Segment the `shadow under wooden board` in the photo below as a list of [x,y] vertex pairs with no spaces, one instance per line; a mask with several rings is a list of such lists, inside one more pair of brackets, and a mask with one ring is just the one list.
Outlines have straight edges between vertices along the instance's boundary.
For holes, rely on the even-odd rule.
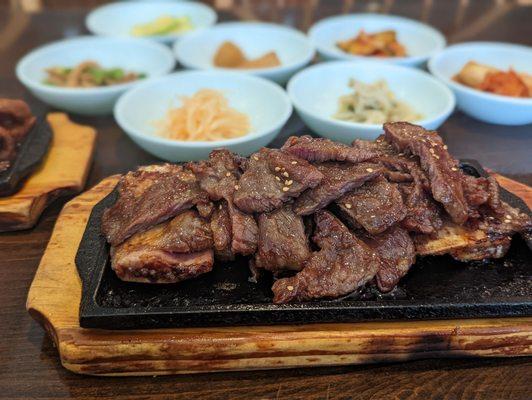
[[[93,207],[112,191],[118,180],[114,175],[67,203],[59,217],[30,289],[27,302],[27,308],[32,317],[42,324],[56,344],[63,367],[77,373],[96,375],[152,375],[336,365],[358,364],[432,357],[495,356],[519,356],[532,355],[532,317],[418,321],[342,323],[299,325],[153,329],[149,330],[116,330],[84,329],[79,326],[79,307],[81,296],[81,282],[75,264],[77,250]],[[521,196],[530,207],[532,200],[532,189],[506,179],[504,186],[507,190],[519,189]]]
[[96,133],[93,128],[76,124],[70,121],[66,114],[60,113],[50,113],[47,118],[53,132],[53,138],[48,152],[38,169],[26,180],[18,192],[6,197],[0,197],[0,232],[28,229],[35,225],[44,209],[52,202],[59,197],[80,192],[83,188],[91,165],[96,141]]

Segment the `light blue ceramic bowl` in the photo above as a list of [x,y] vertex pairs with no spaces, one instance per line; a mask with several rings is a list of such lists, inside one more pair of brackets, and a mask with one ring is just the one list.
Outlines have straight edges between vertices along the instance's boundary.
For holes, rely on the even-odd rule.
[[[307,34],[315,46],[321,58],[325,60],[341,60],[374,61],[397,64],[414,67],[421,67],[431,56],[445,47],[446,41],[444,36],[434,28],[420,22],[402,17],[378,14],[352,14],[326,18],[313,25]],[[369,33],[373,33],[385,30],[396,30],[398,41],[405,46],[408,56],[404,57],[372,57],[351,55],[338,48],[337,42],[349,39],[358,35],[362,29]]]
[[[277,85],[262,78],[232,72],[210,71],[186,71],[174,73],[164,77],[141,84],[124,94],[116,104],[114,114],[116,121],[135,143],[150,153],[162,159],[170,161],[184,161],[205,159],[213,149],[223,147],[242,155],[248,155],[265,146],[275,138],[292,113],[292,107],[289,99],[284,90]],[[207,142],[178,141],[157,136],[157,122],[164,119],[169,108],[180,106],[182,96],[190,96],[201,89],[213,89],[221,91],[228,100],[231,106],[249,116],[252,129],[248,135],[233,139]]]
[[407,102],[416,112],[422,115],[422,119],[418,121],[409,121],[423,126],[428,129],[436,129],[445,121],[454,109],[455,101],[453,93],[443,84],[427,73],[414,69],[391,64],[368,62],[336,61],[337,62],[324,63],[305,69],[294,76],[288,83],[287,90],[290,98],[297,112],[306,124],[314,131],[321,136],[345,143],[350,143],[357,138],[372,140],[382,133],[382,124],[368,124],[344,121],[333,118],[338,108],[339,98],[353,91],[348,85],[351,78],[367,83],[372,83],[381,79],[385,80],[397,99]]
[[185,32],[173,34],[163,35],[146,36],[145,38],[169,44],[197,30],[205,29],[215,24],[217,20],[217,14],[213,9],[206,5],[199,2],[185,1],[177,1],[173,2],[152,0],[152,1],[118,2],[105,5],[96,8],[87,15],[85,22],[88,30],[95,35],[110,36],[120,36],[124,37],[131,36],[131,31],[134,26],[138,24],[142,24],[151,22],[164,15],[168,15],[178,17],[186,16],[190,19],[193,26],[192,30]]
[[69,88],[53,86],[44,83],[47,68],[56,66],[73,67],[84,61],[91,60],[95,61],[107,68],[119,67],[125,70],[146,74],[148,79],[169,73],[175,67],[175,60],[170,50],[164,45],[143,39],[123,38],[111,38],[87,36],[54,42],[32,51],[19,61],[16,68],[16,75],[23,85],[42,101],[54,107],[71,112],[88,115],[110,114],[118,97],[128,89],[142,82],[142,80],[104,87],[84,88]]
[[[291,76],[311,62],[315,52],[314,47],[303,33],[291,28],[275,24],[255,22],[232,22],[217,25],[213,27],[187,36],[174,44],[174,52],[178,60],[184,67],[194,69],[208,69],[237,71],[243,73],[247,73],[263,77],[281,84],[286,83]],[[268,52],[275,51],[280,59],[282,65],[275,67],[237,70],[217,67],[213,65],[213,58],[219,47],[225,41],[231,41],[237,44],[244,52],[249,59],[259,57]]]
[[456,96],[458,106],[462,111],[476,119],[490,123],[508,125],[520,125],[532,123],[532,98],[518,98],[498,95],[477,90],[456,82],[452,79],[469,60],[495,67],[505,71],[511,68],[522,73],[532,74],[532,47],[501,43],[479,42],[470,42],[451,46],[430,59],[428,66],[431,73],[451,88]]

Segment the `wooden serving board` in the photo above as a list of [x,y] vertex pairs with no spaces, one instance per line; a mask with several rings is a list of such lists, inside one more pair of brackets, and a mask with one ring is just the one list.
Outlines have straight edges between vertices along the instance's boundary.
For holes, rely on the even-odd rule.
[[[53,339],[64,367],[77,373],[96,375],[152,375],[259,369],[358,364],[432,357],[493,356],[517,356],[532,355],[532,317],[453,320],[327,324],[208,328],[185,328],[150,330],[115,331],[80,328],[78,317],[81,294],[81,281],[77,272],[74,259],[93,206],[108,194],[116,184],[118,176],[106,179],[96,186],[67,203],[58,219],[52,236],[37,271],[28,296],[27,309],[33,318],[40,322]],[[532,189],[525,186],[521,194],[530,206],[532,202]],[[506,188],[512,190],[512,182],[505,181]]]
[[80,192],[85,184],[92,160],[96,141],[96,133],[93,128],[76,124],[70,121],[65,113],[51,113],[47,118],[53,132],[53,136],[48,153],[40,166],[26,181],[18,192],[6,197],[0,197],[0,232],[28,229],[35,225],[44,209],[57,198],[61,196]]

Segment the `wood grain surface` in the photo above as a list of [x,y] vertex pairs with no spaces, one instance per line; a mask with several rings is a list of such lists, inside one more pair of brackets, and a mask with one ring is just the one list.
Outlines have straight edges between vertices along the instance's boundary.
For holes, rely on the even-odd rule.
[[47,118],[52,129],[53,135],[49,150],[40,166],[26,181],[18,192],[6,197],[0,197],[0,232],[27,229],[35,225],[43,210],[52,202],[60,196],[78,193],[84,188],[92,160],[96,141],[96,133],[93,128],[72,123],[64,113],[51,113]]
[[[356,364],[410,360],[419,358],[473,356],[521,356],[532,355],[532,317],[426,321],[287,325],[213,328],[186,328],[118,331],[83,329],[79,327],[79,306],[81,298],[81,282],[75,266],[75,256],[93,206],[113,189],[118,178],[114,175],[67,203],[59,216],[51,238],[37,271],[28,295],[27,308],[30,314],[43,325],[56,344],[63,366],[73,372],[92,375],[157,375],[256,369],[269,369]],[[508,180],[505,186],[511,190],[512,181]],[[531,197],[531,188],[524,195]]]
[[[506,358],[488,358],[426,359],[395,363],[334,367],[166,376],[103,378],[74,374],[62,367],[52,340],[26,312],[25,306],[28,290],[61,208],[68,198],[64,197],[49,205],[33,230],[0,234],[0,377],[0,399],[112,399],[129,400],[204,399],[208,400],[233,399],[323,400],[328,399],[371,400],[406,399],[439,400],[474,399],[489,400],[530,400],[532,389],[532,357]],[[316,20],[339,13],[378,12],[396,14],[428,23],[442,32],[450,43],[469,41],[498,41],[532,45],[532,7],[521,0],[444,0],[435,1],[421,0],[212,0],[221,21],[245,19],[256,19],[290,25],[304,31]],[[13,0],[0,2],[0,96],[24,98],[38,105],[38,101],[19,83],[15,75],[15,64],[30,50],[53,41],[88,33],[83,23],[88,11],[108,0],[50,0],[28,1]],[[455,110],[439,130],[454,157],[476,159],[483,165],[524,184],[532,185],[532,126],[503,126],[484,123]],[[157,160],[134,144],[120,129],[111,116],[89,117],[70,115],[76,123],[95,127],[98,132],[94,162],[87,181],[90,187],[104,178]],[[280,145],[289,135],[309,132],[295,114],[272,145]]]

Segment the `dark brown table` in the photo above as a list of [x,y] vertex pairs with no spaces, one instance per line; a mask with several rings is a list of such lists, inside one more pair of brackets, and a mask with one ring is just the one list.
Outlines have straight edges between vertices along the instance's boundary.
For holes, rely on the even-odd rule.
[[[532,399],[532,363],[530,359],[477,359],[423,360],[395,364],[275,371],[230,373],[162,377],[122,378],[97,378],[75,375],[62,368],[52,343],[41,328],[25,311],[25,298],[35,270],[65,198],[54,203],[43,215],[39,223],[33,230],[0,235],[0,398],[18,399],[91,398],[164,399],[168,398],[191,399],[510,399]],[[450,42],[478,40],[504,41],[532,45],[532,7],[524,5],[526,1],[392,0],[375,1],[333,0],[215,0],[221,19],[259,19],[284,23],[306,29],[316,19],[343,12],[388,12],[426,21],[444,32]],[[0,2],[0,97],[31,97],[16,80],[14,70],[17,60],[32,48],[57,39],[86,33],[83,22],[85,13],[101,1],[63,0],[23,1],[32,13],[23,11],[16,0]],[[485,166],[532,186],[532,126],[510,127],[487,125],[456,111],[440,130],[452,153],[458,157],[477,159]],[[72,117],[75,121],[94,126],[99,134],[95,160],[87,184],[91,186],[107,175],[126,171],[138,165],[156,160],[135,146],[120,130],[111,117]],[[286,134],[306,130],[295,116],[289,122]]]

